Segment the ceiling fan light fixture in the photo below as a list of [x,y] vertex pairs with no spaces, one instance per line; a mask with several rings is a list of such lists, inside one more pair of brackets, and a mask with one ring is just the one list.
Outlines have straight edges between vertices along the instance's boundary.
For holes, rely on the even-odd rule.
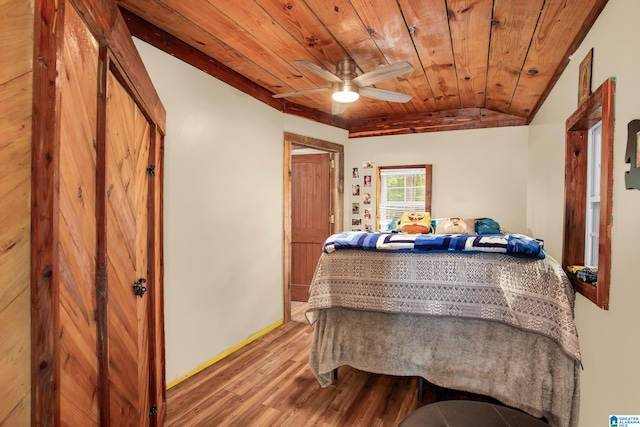
[[338,84],[334,84],[332,88],[332,97],[334,101],[342,103],[350,103],[358,100],[360,96],[359,92],[358,87],[350,82],[346,82]]

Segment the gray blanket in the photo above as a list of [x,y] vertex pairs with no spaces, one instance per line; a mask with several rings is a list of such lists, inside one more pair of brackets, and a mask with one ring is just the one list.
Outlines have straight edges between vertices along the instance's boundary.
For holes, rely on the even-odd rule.
[[499,322],[473,319],[362,311],[339,308],[330,308],[315,312],[317,323],[310,356],[310,368],[323,388],[331,384],[331,371],[343,364],[368,372],[401,376],[420,376],[434,384],[448,388],[491,396],[510,406],[518,408],[536,417],[546,417],[553,427],[574,427],[578,425],[579,391],[579,362],[564,351],[554,340],[537,333],[528,332]]
[[406,313],[492,320],[544,335],[556,341],[566,353],[578,361],[581,359],[573,309],[575,294],[569,281],[558,262],[548,256],[544,259],[528,259],[499,254],[493,254],[377,252],[358,250],[344,250],[321,255],[310,289],[308,320],[313,323],[315,310],[334,307],[393,313]]

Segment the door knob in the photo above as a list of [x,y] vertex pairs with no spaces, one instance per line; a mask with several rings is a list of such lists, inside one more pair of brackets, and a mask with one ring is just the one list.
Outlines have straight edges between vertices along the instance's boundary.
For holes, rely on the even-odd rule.
[[144,294],[147,290],[148,289],[142,285],[146,283],[146,279],[142,278],[141,278],[134,282],[133,286],[134,294],[139,297],[142,298]]

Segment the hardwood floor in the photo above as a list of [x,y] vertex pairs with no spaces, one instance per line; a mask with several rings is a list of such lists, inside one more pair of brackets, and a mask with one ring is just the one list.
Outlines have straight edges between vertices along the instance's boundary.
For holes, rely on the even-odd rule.
[[314,328],[307,323],[303,313],[306,304],[293,302],[292,307],[292,321],[280,327],[194,376],[168,390],[167,426],[350,426],[395,426],[409,414],[424,404],[447,398],[460,398],[460,396],[443,396],[447,391],[431,385],[425,388],[424,402],[417,401],[417,378],[383,376],[359,371],[348,366],[340,367],[338,381],[323,390],[308,367],[310,345]]

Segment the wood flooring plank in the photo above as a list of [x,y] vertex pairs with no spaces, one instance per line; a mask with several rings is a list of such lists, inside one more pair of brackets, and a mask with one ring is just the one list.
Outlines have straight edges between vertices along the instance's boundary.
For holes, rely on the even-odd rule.
[[340,420],[344,415],[344,408],[350,408],[355,404],[359,392],[365,384],[367,379],[367,375],[358,375],[358,372],[352,368],[346,367],[340,369],[340,384],[348,384],[348,387],[341,387],[334,393],[335,397],[330,403],[323,414],[321,418],[324,423],[331,425],[339,425]]
[[[184,427],[199,426],[212,426],[221,425],[229,417],[229,413],[240,404],[239,397],[235,394],[223,389],[213,393],[203,396],[205,398],[196,404],[190,404],[188,408],[189,418],[183,416],[184,412],[184,408],[174,405],[169,405],[168,408],[166,421],[167,425],[179,425]],[[207,410],[214,405],[219,410],[213,411]]]

